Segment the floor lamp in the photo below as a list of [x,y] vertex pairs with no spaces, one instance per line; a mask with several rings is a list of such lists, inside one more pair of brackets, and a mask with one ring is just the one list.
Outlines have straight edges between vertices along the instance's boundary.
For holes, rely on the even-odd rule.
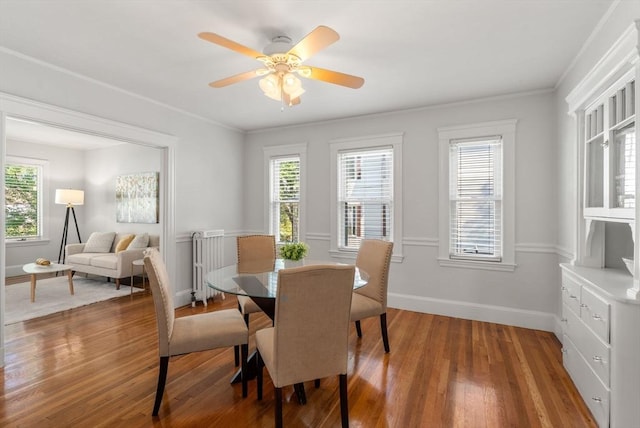
[[66,211],[64,227],[61,242],[58,259],[58,263],[64,264],[66,256],[66,248],[69,225],[70,212],[72,214],[79,242],[82,242],[81,239],[74,209],[75,205],[84,205],[84,190],[66,189],[56,189],[55,198],[55,203],[66,205]]

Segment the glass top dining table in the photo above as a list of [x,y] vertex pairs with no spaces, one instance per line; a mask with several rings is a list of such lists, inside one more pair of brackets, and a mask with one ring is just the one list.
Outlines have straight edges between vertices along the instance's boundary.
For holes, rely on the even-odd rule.
[[[207,285],[216,290],[221,292],[239,295],[246,295],[254,299],[275,299],[277,294],[278,280],[278,271],[282,269],[290,267],[289,262],[282,259],[276,259],[274,263],[268,263],[268,266],[243,266],[243,273],[238,273],[238,264],[231,265],[208,272],[205,278]],[[356,267],[353,288],[357,289],[367,284],[368,279],[368,275]],[[293,266],[326,265],[338,265],[342,263],[320,261],[300,261]]]
[[[339,265],[343,263],[319,261],[304,261],[292,263],[281,259],[274,260],[263,260],[252,263],[234,264],[211,271],[206,274],[205,279],[208,286],[220,292],[232,294],[249,296],[272,321],[275,316],[275,306],[278,284],[278,272],[282,269],[293,267],[317,265]],[[353,288],[357,289],[366,285],[368,281],[368,274],[356,267],[354,278]],[[248,358],[247,365],[248,373],[246,373],[249,379],[254,378],[257,369],[255,352]],[[298,400],[302,404],[307,403],[303,384],[296,384],[295,388]],[[239,382],[241,378],[240,369],[233,377],[231,383]]]

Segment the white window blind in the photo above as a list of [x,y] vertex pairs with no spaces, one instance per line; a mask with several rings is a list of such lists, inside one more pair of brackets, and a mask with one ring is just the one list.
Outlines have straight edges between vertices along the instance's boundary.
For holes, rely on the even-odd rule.
[[502,139],[498,136],[478,139],[452,140],[450,144],[450,181],[450,258],[478,259],[492,261],[500,261],[502,257]]
[[299,222],[300,214],[300,160],[299,156],[290,156],[288,157],[275,158],[271,160],[271,223],[272,233],[275,235],[278,242],[298,242],[300,238]]
[[42,236],[41,225],[41,197],[42,167],[38,165],[13,163],[6,163],[5,168],[5,239],[17,239],[36,238]]
[[376,149],[338,152],[338,215],[339,219],[338,248],[357,250],[362,239],[375,239],[392,240],[393,210],[393,147],[388,147]]

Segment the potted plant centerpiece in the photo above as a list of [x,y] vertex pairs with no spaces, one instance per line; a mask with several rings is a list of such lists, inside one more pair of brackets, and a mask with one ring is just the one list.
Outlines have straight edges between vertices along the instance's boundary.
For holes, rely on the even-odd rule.
[[280,247],[279,254],[284,259],[285,263],[285,267],[301,266],[303,260],[307,253],[309,248],[307,244],[303,242],[293,242],[291,243],[286,243]]

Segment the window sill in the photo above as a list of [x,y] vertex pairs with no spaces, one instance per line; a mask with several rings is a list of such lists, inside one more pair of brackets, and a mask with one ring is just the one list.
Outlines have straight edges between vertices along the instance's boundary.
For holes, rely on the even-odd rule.
[[16,240],[11,240],[9,239],[5,240],[5,247],[20,247],[37,246],[48,245],[50,242],[50,240],[45,238],[46,239],[38,239]]
[[455,260],[447,258],[438,258],[439,265],[443,267],[472,269],[496,271],[513,272],[517,265],[503,262],[492,262],[477,260]]

